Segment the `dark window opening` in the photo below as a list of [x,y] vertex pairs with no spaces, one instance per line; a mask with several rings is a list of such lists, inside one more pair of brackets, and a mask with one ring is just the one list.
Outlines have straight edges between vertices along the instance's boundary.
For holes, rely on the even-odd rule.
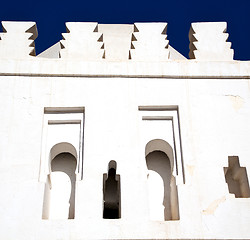
[[234,194],[236,198],[249,198],[250,196],[250,191],[247,173],[245,167],[241,167],[239,163],[239,159],[238,156],[229,156],[228,159],[228,167],[224,167],[225,178],[228,185],[229,193]]
[[120,201],[120,175],[116,174],[116,162],[114,161],[110,161],[108,170],[108,174],[103,174],[103,218],[106,219],[117,219],[121,217],[121,213],[120,208],[121,210]]

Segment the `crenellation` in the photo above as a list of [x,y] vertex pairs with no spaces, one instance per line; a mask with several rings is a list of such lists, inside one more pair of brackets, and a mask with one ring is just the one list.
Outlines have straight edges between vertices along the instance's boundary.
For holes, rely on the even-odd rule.
[[128,60],[129,52],[131,41],[130,37],[133,31],[133,25],[131,24],[98,24],[98,30],[103,33],[103,39],[105,46],[105,60],[108,61],[126,61]]
[[35,45],[34,41],[37,37],[38,33],[37,32],[36,22],[17,22],[3,21],[2,24],[3,29],[3,33],[0,34],[0,58],[25,58],[30,56],[34,56],[36,55],[35,50]]
[[233,60],[234,51],[231,48],[231,42],[226,42],[230,34],[226,33],[227,26],[226,22],[204,22],[202,23],[192,23],[189,34],[190,45],[189,46],[190,50],[189,55],[190,59],[203,60],[208,60],[223,61]]
[[79,22],[67,22],[66,27],[67,33],[62,33],[63,39],[59,42],[61,43],[60,58],[67,59],[72,59],[93,60],[100,60],[105,57],[105,53],[103,39],[103,34],[98,32],[98,24],[89,22],[85,23]]
[[170,54],[168,48],[169,40],[168,42],[166,33],[167,29],[167,23],[134,23],[134,31],[131,37],[131,44],[129,58],[133,60],[146,61],[164,61],[169,59]]
[[[59,58],[66,59],[99,60],[103,59],[125,61],[129,60],[138,61],[162,61],[179,59],[186,60],[185,58],[169,45],[169,40],[167,40],[167,23],[134,23],[133,28],[132,25],[99,24],[96,22],[66,22],[66,33],[62,33],[63,40],[60,41],[60,47],[50,49],[43,57]],[[189,33],[189,38],[190,42],[189,47],[190,50],[189,55],[190,59],[195,59],[199,61],[229,61],[233,60],[234,51],[231,47],[231,42],[227,42],[229,35],[226,31],[227,27],[226,22],[201,22],[199,23],[192,23]],[[37,37],[37,30],[35,22],[20,22],[2,21],[3,33],[0,33],[0,58],[23,58],[36,55],[34,41]],[[103,30],[106,36],[103,36]],[[99,32],[99,25],[101,30]],[[129,45],[129,38],[131,39]],[[107,40],[107,47],[105,42]]]

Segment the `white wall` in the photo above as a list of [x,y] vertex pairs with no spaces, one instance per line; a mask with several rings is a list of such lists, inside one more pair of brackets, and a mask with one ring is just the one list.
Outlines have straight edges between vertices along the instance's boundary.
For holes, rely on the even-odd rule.
[[[0,201],[0,212],[1,236],[5,239],[103,239],[184,238],[249,238],[250,202],[249,198],[235,198],[229,193],[225,179],[223,167],[228,167],[228,156],[239,155],[240,165],[246,167],[249,176],[250,167],[249,156],[250,127],[248,123],[250,119],[250,100],[249,79],[189,79],[159,78],[108,78],[26,76],[0,76],[0,83],[0,187],[2,194]],[[74,220],[42,220],[42,212],[45,182],[39,182],[39,175],[43,129],[44,107],[80,107],[85,107],[83,174],[83,181],[76,181],[76,211]],[[141,136],[145,135],[141,115],[137,106],[179,105],[179,109],[185,183],[177,183],[179,201],[180,221],[150,221],[147,197],[147,170],[143,145]],[[111,159],[117,161],[117,172],[121,178],[121,219],[110,220],[102,219],[102,178]],[[159,128],[159,135],[165,135]]]

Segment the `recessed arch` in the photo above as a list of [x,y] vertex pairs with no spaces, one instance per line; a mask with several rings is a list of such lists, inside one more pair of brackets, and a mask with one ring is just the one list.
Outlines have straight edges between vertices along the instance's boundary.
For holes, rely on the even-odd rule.
[[51,148],[50,153],[50,161],[52,161],[58,154],[63,153],[69,153],[73,155],[77,160],[78,157],[77,152],[75,148],[71,143],[65,142],[61,142],[56,144]]
[[169,143],[164,140],[160,139],[153,139],[146,144],[145,151],[145,155],[146,163],[148,171],[147,179],[148,185],[148,197],[149,211],[150,219],[153,220],[167,221],[168,220],[179,220],[179,212],[178,201],[177,188],[175,178],[173,175],[174,159],[173,150]]
[[55,145],[51,148],[49,165],[50,172],[47,178],[45,189],[44,198],[43,219],[74,219],[75,215],[75,190],[76,174],[75,174],[77,163],[77,154],[76,150],[72,144],[66,142],[62,142]]
[[168,157],[170,162],[171,169],[171,173],[173,171],[174,163],[174,156],[173,149],[170,144],[166,141],[162,139],[154,139],[150,141],[146,144],[145,151],[145,157],[150,153],[154,151],[161,151],[165,153]]

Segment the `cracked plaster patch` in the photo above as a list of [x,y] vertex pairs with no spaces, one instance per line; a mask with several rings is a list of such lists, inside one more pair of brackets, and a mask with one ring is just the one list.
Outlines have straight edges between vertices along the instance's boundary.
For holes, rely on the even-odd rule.
[[187,165],[187,170],[190,175],[193,176],[194,172],[194,170],[195,166],[191,165]]
[[201,212],[205,215],[209,215],[214,214],[215,211],[221,203],[223,203],[226,199],[226,198],[224,195],[223,197],[214,201],[209,205],[207,209],[206,209]]
[[237,111],[242,107],[244,103],[244,99],[241,97],[237,95],[233,96],[235,95],[227,95],[225,96],[229,97],[230,100],[234,109]]

